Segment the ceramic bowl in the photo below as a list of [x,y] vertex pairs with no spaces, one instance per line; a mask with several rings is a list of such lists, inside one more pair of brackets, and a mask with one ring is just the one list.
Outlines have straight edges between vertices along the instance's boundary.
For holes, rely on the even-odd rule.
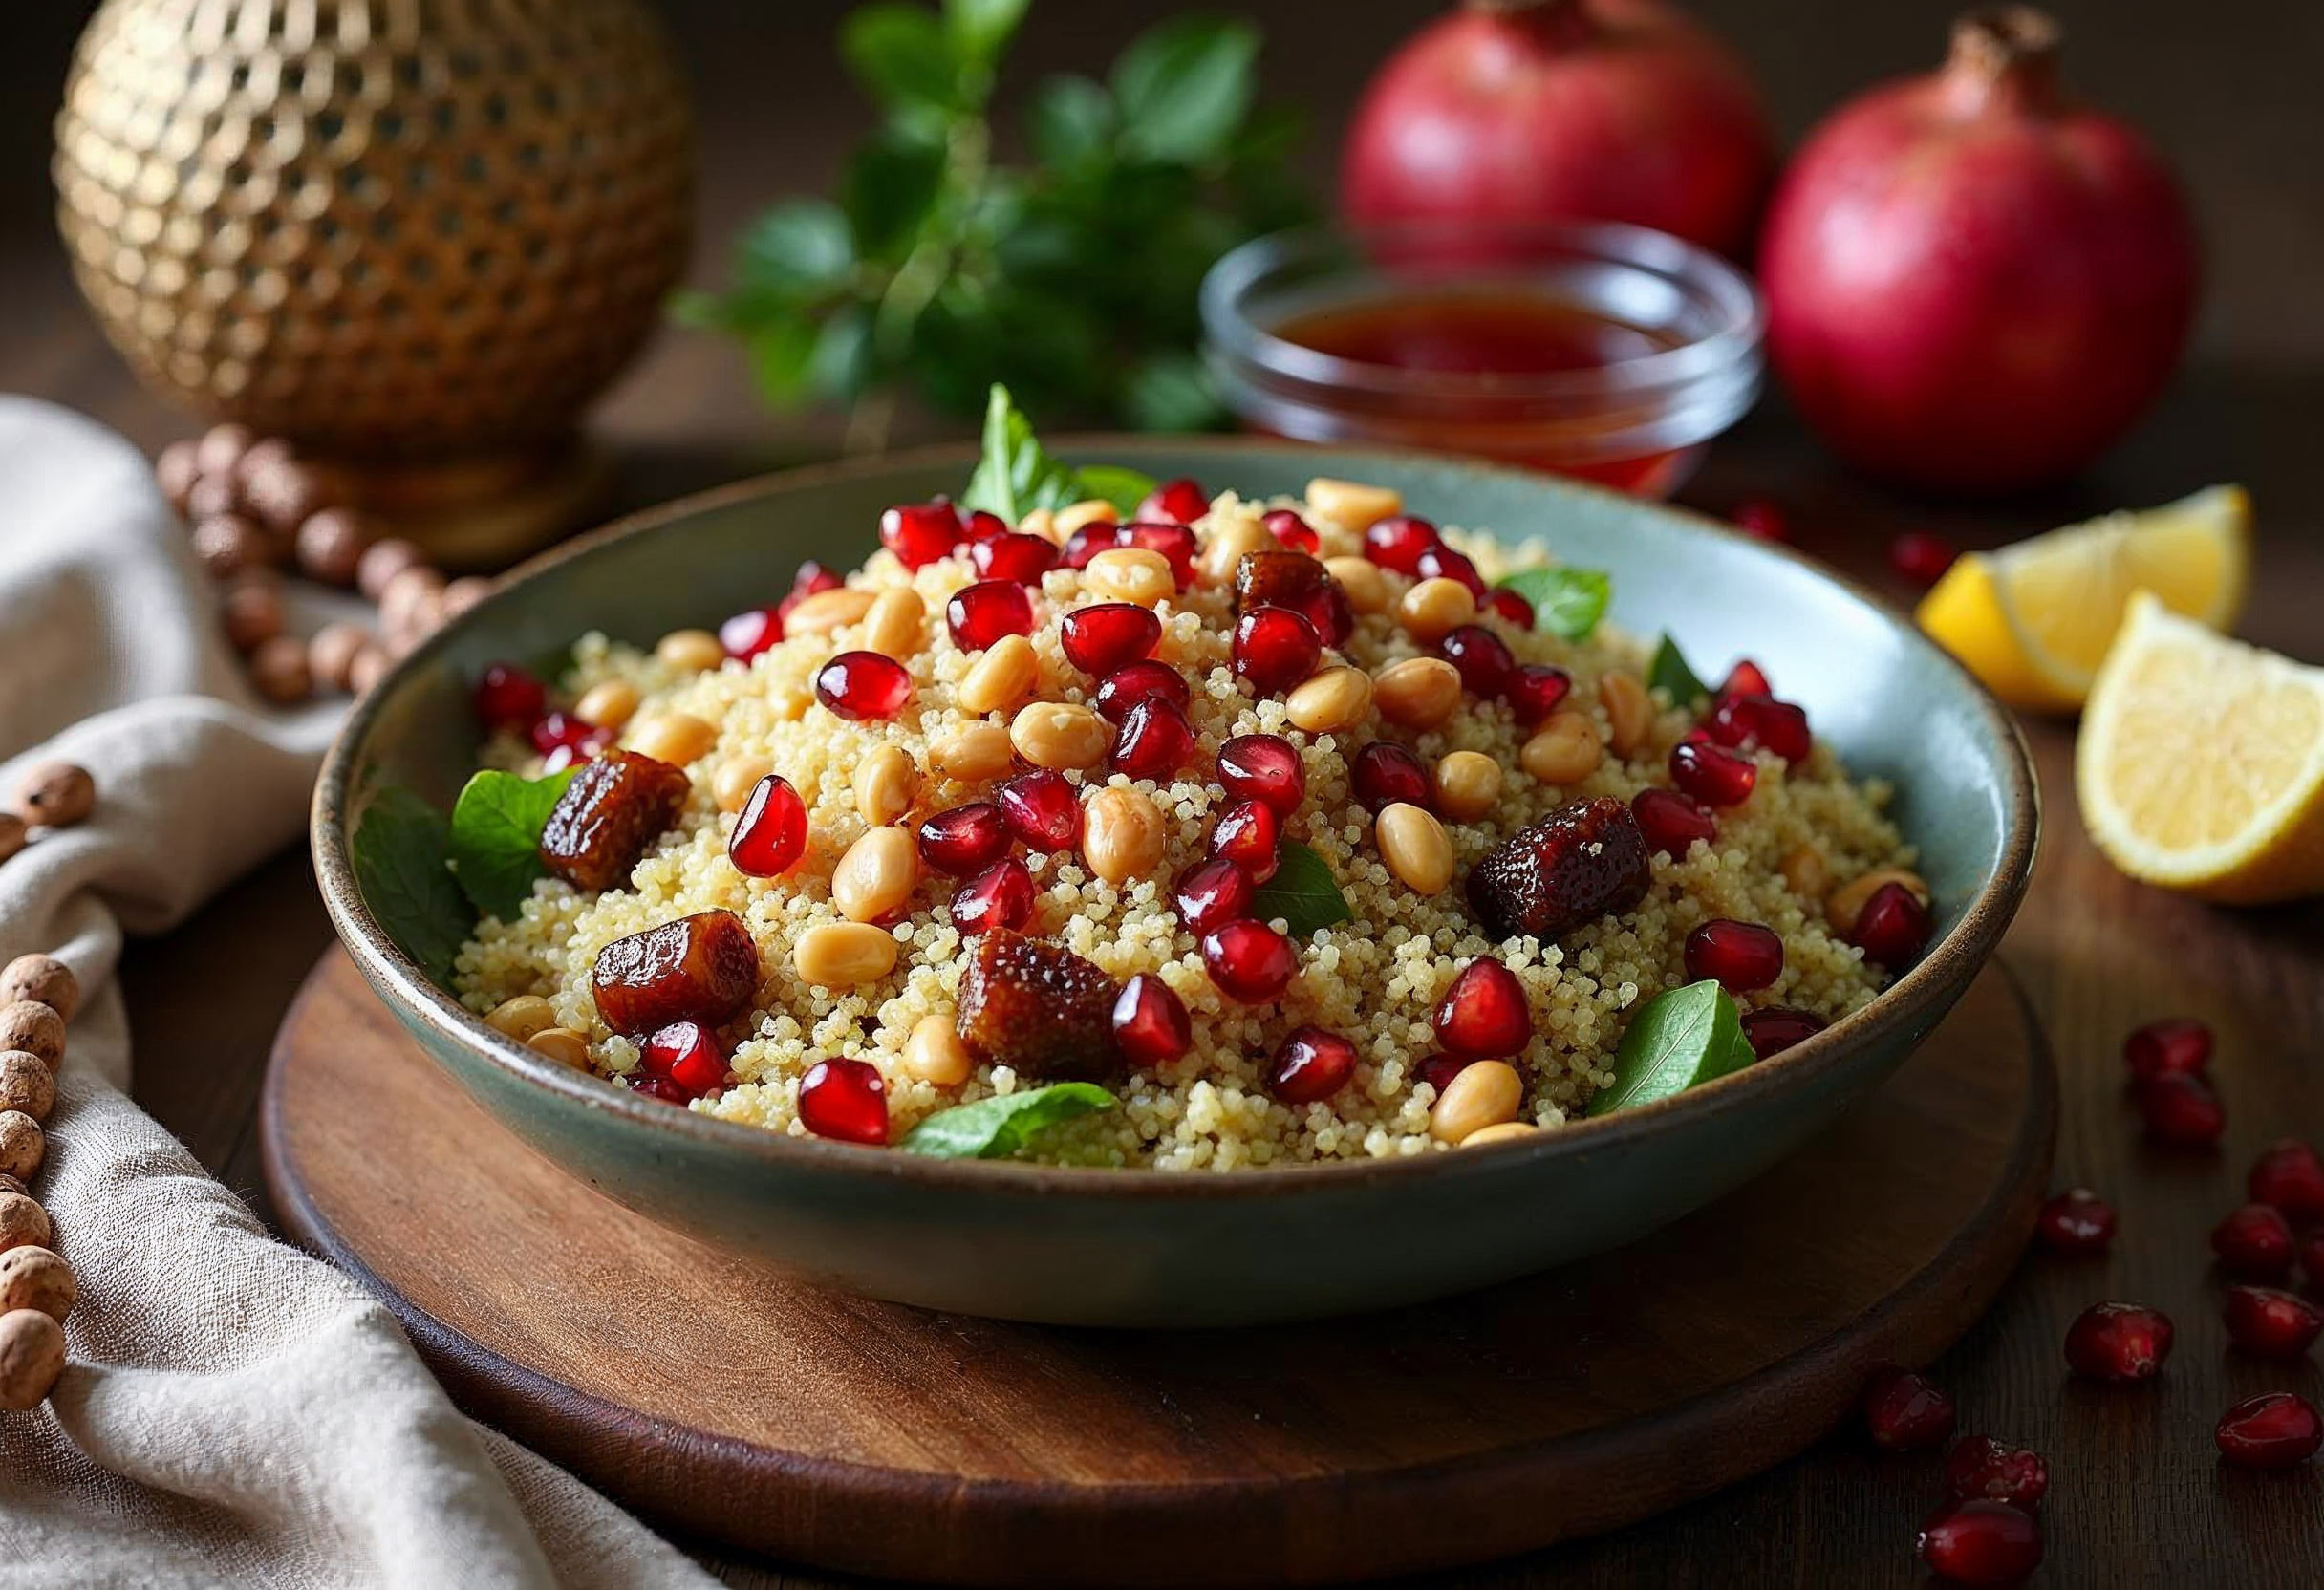
[[477,750],[467,683],[491,660],[549,655],[591,628],[641,643],[782,591],[803,557],[850,567],[867,552],[882,507],[960,489],[969,459],[957,449],[775,475],[648,511],[545,555],[409,656],[356,706],[325,764],[312,813],[314,862],[332,918],[361,971],[423,1048],[518,1137],[616,1201],[709,1243],[838,1288],[927,1307],[1027,1321],[1138,1326],[1222,1325],[1366,1310],[1472,1288],[1620,1245],[1702,1206],[1779,1160],[1882,1082],[1935,1025],[1992,953],[2026,889],[2038,828],[2035,783],[2015,726],[1978,684],[1899,616],[1809,562],[1678,511],[1532,473],[1421,455],[1221,440],[1102,439],[1058,449],[1249,494],[1296,493],[1317,473],[1386,483],[1436,522],[1546,538],[1560,559],[1611,571],[1614,621],[1639,634],[1668,629],[1711,678],[1744,653],[1760,659],[1860,777],[1883,777],[1938,902],[1939,936],[1924,959],[1864,1009],[1778,1057],[1667,1101],[1492,1148],[1403,1160],[1214,1174],[1174,1174],[946,1161],[764,1131],[692,1113],[567,1070],[491,1030],[431,982],[374,921],[349,864],[350,822],[375,788],[402,784],[447,810]]

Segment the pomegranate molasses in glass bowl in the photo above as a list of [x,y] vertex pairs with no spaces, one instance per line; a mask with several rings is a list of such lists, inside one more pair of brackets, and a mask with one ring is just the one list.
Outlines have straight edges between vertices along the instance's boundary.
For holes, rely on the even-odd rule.
[[1674,236],[1620,224],[1557,223],[1505,226],[1417,223],[1366,228],[1296,230],[1256,240],[1223,256],[1203,284],[1205,355],[1228,404],[1250,428],[1310,442],[1387,444],[1473,455],[1563,473],[1648,498],[1668,497],[1690,473],[1710,442],[1749,410],[1761,386],[1763,312],[1753,285],[1728,263]]

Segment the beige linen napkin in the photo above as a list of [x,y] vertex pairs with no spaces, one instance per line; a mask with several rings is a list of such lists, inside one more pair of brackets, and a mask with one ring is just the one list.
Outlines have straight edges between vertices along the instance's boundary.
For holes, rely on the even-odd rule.
[[129,1034],[113,973],[123,931],[158,932],[181,920],[225,883],[300,835],[316,762],[338,712],[329,703],[286,716],[258,709],[219,639],[208,589],[136,449],[94,424],[42,402],[0,396],[0,791],[33,759],[62,755],[95,772],[100,804],[87,824],[46,834],[0,869],[0,962],[35,949],[68,959],[83,983],[35,1194],[50,1210],[81,1291],[67,1331],[72,1361],[46,1408],[0,1415],[0,1585],[652,1586],[711,1583],[685,1558],[570,1475],[457,1413],[382,1308],[341,1274],[270,1238],[236,1198],[127,1098]]

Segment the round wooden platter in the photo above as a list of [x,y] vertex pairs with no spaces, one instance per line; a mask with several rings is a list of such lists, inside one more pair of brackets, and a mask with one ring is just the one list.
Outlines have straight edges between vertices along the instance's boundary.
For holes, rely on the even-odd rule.
[[2047,1180],[2055,1119],[2055,1083],[2038,1031],[2005,972],[1990,968],[1912,1062],[1836,1128],[1730,1198],[1630,1248],[1547,1275],[1400,1312],[1248,1331],[1173,1334],[1064,1330],[935,1314],[821,1291],[727,1257],[615,1205],[515,1141],[406,1040],[335,949],[312,974],[280,1032],[262,1108],[267,1180],[288,1229],[379,1293],[461,1405],[667,1527],[826,1568],[932,1581],[1018,1585],[1328,1583],[1497,1558],[1639,1519],[1758,1472],[1807,1447],[1848,1415],[1870,1366],[1934,1357],[1980,1316],[2020,1255]]

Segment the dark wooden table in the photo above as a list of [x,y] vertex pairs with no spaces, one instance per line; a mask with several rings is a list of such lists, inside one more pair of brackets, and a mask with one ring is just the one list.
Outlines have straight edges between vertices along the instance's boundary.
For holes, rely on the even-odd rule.
[[[2033,723],[2049,822],[2034,891],[2005,949],[2046,1020],[2064,1081],[2059,1182],[2095,1186],[2121,1210],[2122,1233],[2110,1258],[2072,1263],[2032,1255],[1985,1321],[1932,1371],[1960,1398],[1964,1429],[1997,1433],[2043,1450],[2053,1467],[2047,1584],[2324,1584],[2324,1470],[2263,1476],[2220,1468],[2208,1433],[2223,1407],[2266,1388],[2324,1392],[2317,1363],[2262,1366],[2226,1349],[2205,1235],[2239,1195],[2249,1158],[2279,1134],[2324,1135],[2324,905],[2221,912],[2128,882],[2090,849],[2073,806],[2070,724]],[[1809,548],[1904,597],[1883,571],[1885,542],[1901,526],[1935,528],[1980,547],[2107,507],[2155,503],[2219,479],[2249,483],[2261,509],[2259,577],[2246,636],[2313,661],[2324,660],[2323,310],[2313,293],[2324,203],[2301,156],[2324,142],[2324,102],[2309,82],[2324,25],[2306,4],[2249,4],[2233,19],[2161,0],[2088,0],[2056,8],[2078,29],[2080,75],[2152,127],[2190,171],[2214,242],[2214,293],[2195,362],[2156,415],[2093,474],[2043,499],[1969,510],[1894,499],[1834,469],[1773,403],[1720,446],[1684,499],[1715,512],[1757,493],[1781,501]],[[269,1042],[289,994],[329,940],[302,846],[279,855],[174,933],[132,946],[122,972],[138,1037],[138,1097],[264,1214],[252,1111]],[[1878,1458],[1845,1431],[1800,1460],[1653,1523],[1541,1557],[1430,1581],[1446,1585],[1902,1584],[1913,1582],[1912,1534],[1942,1490],[1935,1458]],[[77,8],[53,5],[17,18],[0,82],[0,381],[95,413],[152,448],[185,426],[136,390],[79,312],[45,221],[43,130]],[[861,114],[826,70],[770,79],[775,61],[826,57],[830,4],[763,8],[694,0],[668,6],[704,101],[704,281],[738,217],[769,194],[823,182]],[[767,421],[753,405],[735,357],[705,339],[664,337],[600,413],[632,505],[815,454],[830,445],[828,423]],[[1790,129],[1865,77],[1912,68],[1933,53],[1947,3],[1702,5],[1754,57]],[[2218,1027],[2229,1142],[2219,1155],[2161,1153],[2141,1145],[2120,1087],[2120,1041],[2139,1021],[2184,1011]],[[1316,105],[1328,132],[1365,64],[1431,7],[1280,2],[1254,6],[1279,41],[1274,81]],[[2179,1349],[2160,1386],[2099,1392],[2067,1380],[2057,1347],[2075,1312],[2105,1297],[2155,1302],[2179,1321]],[[1050,64],[1090,61],[1161,5],[1041,10],[1053,24],[1030,51]],[[733,1584],[825,1585],[825,1577],[721,1562]]]

